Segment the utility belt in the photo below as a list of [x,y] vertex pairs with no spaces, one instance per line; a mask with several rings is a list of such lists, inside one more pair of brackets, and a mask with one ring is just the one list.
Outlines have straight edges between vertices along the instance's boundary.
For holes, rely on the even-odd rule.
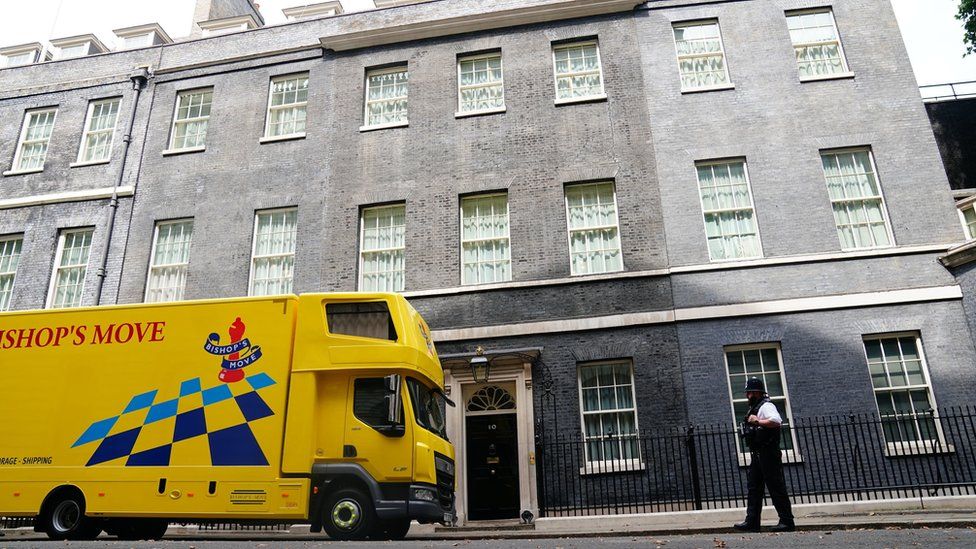
[[752,424],[748,422],[748,418],[753,415],[757,415],[760,408],[767,403],[771,402],[767,396],[750,409],[739,428],[740,434],[743,438],[750,451],[754,453],[764,450],[775,449],[779,450],[781,438],[780,428],[766,428],[759,425]]

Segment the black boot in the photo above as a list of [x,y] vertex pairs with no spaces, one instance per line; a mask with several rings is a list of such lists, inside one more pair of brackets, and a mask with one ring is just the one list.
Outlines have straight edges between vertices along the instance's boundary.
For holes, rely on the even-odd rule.
[[751,523],[748,521],[732,525],[735,530],[746,532],[760,532],[760,525]]
[[796,530],[795,523],[792,521],[781,521],[770,529],[771,532],[792,532]]

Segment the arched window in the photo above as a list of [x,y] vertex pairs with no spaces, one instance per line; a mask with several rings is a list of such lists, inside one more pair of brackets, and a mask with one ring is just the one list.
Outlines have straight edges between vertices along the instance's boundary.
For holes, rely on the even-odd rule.
[[502,388],[497,386],[491,385],[482,388],[473,394],[469,400],[466,407],[468,412],[477,412],[507,410],[514,410],[516,406],[515,400],[509,392]]

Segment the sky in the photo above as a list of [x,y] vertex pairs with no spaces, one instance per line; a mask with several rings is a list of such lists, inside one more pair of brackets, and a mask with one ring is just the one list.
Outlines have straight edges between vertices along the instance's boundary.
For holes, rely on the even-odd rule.
[[[96,34],[109,48],[116,46],[112,29],[158,21],[173,38],[189,35],[194,0],[0,0],[0,47],[88,33]],[[963,59],[962,26],[954,17],[959,0],[891,0],[918,80],[920,85],[976,80],[976,54]],[[316,0],[257,0],[267,25],[285,21],[280,9],[312,2]],[[372,9],[372,0],[341,0],[346,12]]]

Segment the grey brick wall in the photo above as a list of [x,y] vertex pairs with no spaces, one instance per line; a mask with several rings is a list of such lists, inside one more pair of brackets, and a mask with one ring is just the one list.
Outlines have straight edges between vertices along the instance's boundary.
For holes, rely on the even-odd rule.
[[731,405],[723,355],[725,346],[758,343],[780,343],[782,350],[784,375],[794,416],[811,416],[854,413],[878,414],[863,348],[862,335],[917,331],[920,335],[937,405],[943,407],[970,404],[976,387],[976,379],[971,375],[976,365],[976,355],[966,335],[968,329],[965,315],[960,302],[951,302],[774,316],[748,319],[722,320],[679,324],[678,335],[682,351],[681,359],[690,419],[695,422],[709,423],[731,421]]
[[[783,10],[820,5],[793,0],[760,0],[747,2],[709,3],[687,7],[638,11],[635,18],[642,55],[643,73],[671,263],[677,265],[708,262],[694,161],[741,156],[747,159],[759,227],[766,257],[840,250],[819,157],[819,149],[870,145],[874,153],[896,241],[899,245],[952,242],[959,239],[949,186],[889,2],[838,1],[831,4],[854,79],[800,83]],[[671,28],[672,22],[718,18],[722,31],[733,90],[681,94]]]
[[[514,282],[570,277],[564,186],[577,181],[615,181],[624,265],[629,272],[708,264],[694,162],[730,156],[746,156],[766,258],[840,251],[819,158],[823,148],[871,145],[898,246],[947,245],[960,238],[949,187],[890,7],[883,1],[838,0],[833,5],[854,79],[799,83],[783,12],[809,3],[790,0],[723,2],[657,1],[632,13],[509,28],[344,52],[321,52],[318,38],[370,28],[547,1],[499,0],[485,4],[445,1],[273,27],[166,46],[0,71],[0,165],[11,160],[25,108],[55,104],[61,107],[44,173],[0,178],[4,198],[111,186],[121,164],[120,134],[131,98],[127,76],[134,66],[151,63],[157,71],[141,100],[124,183],[136,185],[136,198],[123,200],[109,264],[111,300],[129,303],[142,301],[155,222],[194,218],[186,298],[228,297],[246,294],[255,210],[297,206],[299,239],[294,283],[296,292],[351,290],[357,288],[359,213],[364,206],[397,201],[407,204],[406,289],[423,291],[457,287],[460,276],[458,211],[460,196],[485,191],[509,192]],[[791,387],[796,378],[796,394],[823,391],[812,379],[835,372],[834,388],[859,403],[867,399],[857,352],[861,335],[870,331],[922,330],[940,405],[965,402],[973,351],[961,302],[953,302],[574,333],[444,345],[442,351],[545,345],[544,358],[560,381],[558,413],[577,418],[576,363],[623,353],[635,358],[641,427],[705,417],[722,419],[728,404],[715,397],[723,344],[782,340]],[[608,280],[582,278],[570,284],[417,297],[414,301],[435,330],[802,297],[952,285],[954,280],[930,251],[890,257],[861,258],[675,274],[656,273]],[[43,306],[58,228],[96,226],[91,275],[98,263],[106,209],[105,200],[0,210],[0,234],[27,233],[13,306],[21,310]],[[718,17],[735,90],[681,95],[671,25],[673,21]],[[554,106],[551,42],[579,37],[599,38],[608,101]],[[459,54],[500,48],[505,60],[506,113],[456,119],[456,59]],[[405,62],[410,70],[409,127],[361,133],[365,68]],[[310,72],[307,138],[261,145],[270,77],[302,71]],[[125,96],[111,164],[72,169],[88,100],[112,95]],[[177,91],[212,85],[214,99],[205,152],[165,157]],[[798,410],[816,414],[831,400],[810,394],[797,399]]]

